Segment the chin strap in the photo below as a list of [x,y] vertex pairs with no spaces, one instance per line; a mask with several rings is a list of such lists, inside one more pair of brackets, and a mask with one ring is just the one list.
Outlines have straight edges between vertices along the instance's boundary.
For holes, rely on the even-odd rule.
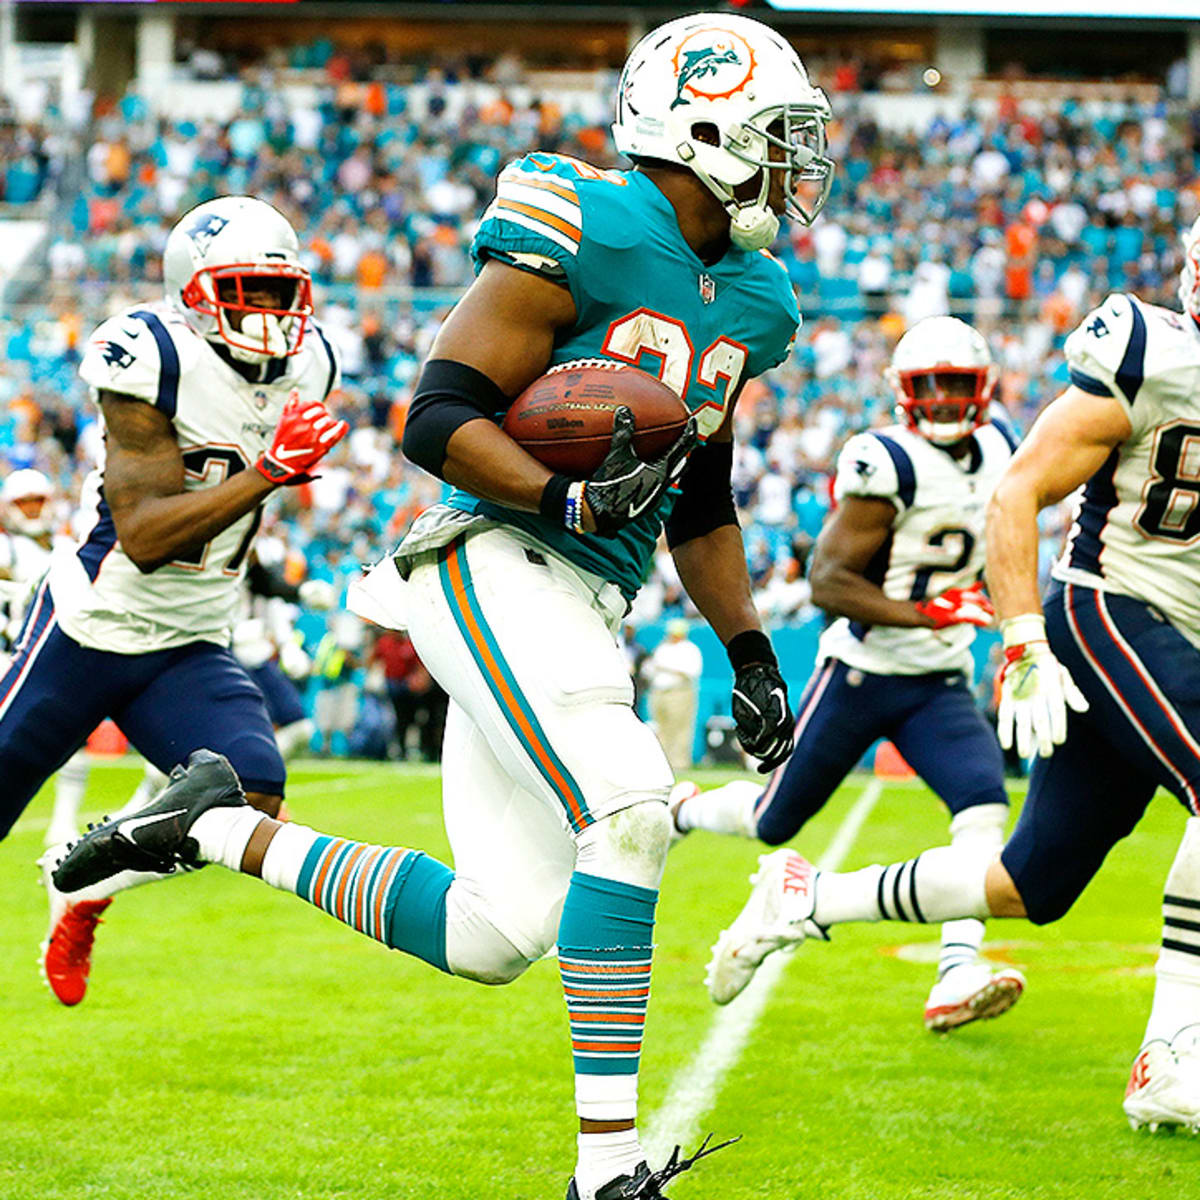
[[775,239],[779,231],[780,221],[773,211],[763,205],[757,203],[738,207],[731,202],[728,208],[731,214],[730,236],[734,245],[743,251],[755,251],[768,248]]

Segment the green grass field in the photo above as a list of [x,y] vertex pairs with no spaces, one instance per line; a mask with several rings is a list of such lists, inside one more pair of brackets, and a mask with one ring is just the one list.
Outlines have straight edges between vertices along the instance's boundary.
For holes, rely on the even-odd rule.
[[[99,935],[90,995],[76,1010],[57,1006],[36,973],[46,909],[33,870],[49,805],[43,793],[0,849],[0,897],[9,916],[0,925],[0,1200],[334,1200],[560,1200],[573,1163],[575,1125],[565,1012],[554,962],[540,962],[510,988],[488,989],[446,977],[363,938],[295,898],[216,869],[118,897]],[[1025,968],[1030,990],[1010,1015],[936,1039],[920,1025],[937,930],[896,925],[838,929],[833,945],[806,945],[791,961],[699,1129],[745,1138],[669,1188],[681,1200],[785,1198],[1133,1198],[1200,1195],[1200,1138],[1131,1133],[1119,1106],[1149,1007],[1163,880],[1182,826],[1177,803],[1162,795],[1068,919],[1044,931],[1019,921],[991,927],[991,951]],[[663,1101],[690,1069],[715,1015],[701,982],[711,940],[742,904],[756,848],[734,840],[694,835],[672,852],[659,911],[657,959],[642,1078],[642,1128],[673,1129]],[[312,764],[295,769],[289,787],[294,818],[325,830],[445,854],[436,774],[375,765]],[[891,860],[945,839],[946,813],[919,785],[889,784],[845,865]],[[132,764],[94,770],[85,807],[94,813],[124,801],[141,774]],[[848,783],[798,843],[819,857],[865,784]]]

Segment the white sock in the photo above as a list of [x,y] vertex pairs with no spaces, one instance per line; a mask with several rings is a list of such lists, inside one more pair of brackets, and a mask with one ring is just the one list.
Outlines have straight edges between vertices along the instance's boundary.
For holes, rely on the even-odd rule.
[[958,967],[974,965],[979,959],[979,954],[985,931],[984,922],[973,918],[964,918],[943,923],[941,931],[941,941],[936,979],[941,980],[949,972]]
[[261,865],[261,878],[270,886],[283,890],[295,892],[300,873],[314,841],[322,835],[307,827],[293,823],[285,823],[277,831],[268,846]]
[[266,814],[248,805],[234,807],[222,806],[209,809],[200,815],[193,824],[188,834],[198,842],[200,860],[217,863],[233,871],[240,871],[243,855],[252,834]]
[[86,750],[79,750],[60,768],[55,780],[54,806],[45,837],[45,844],[49,846],[75,839],[78,831],[78,816],[82,803],[90,770],[90,761]]
[[821,927],[853,921],[872,922],[884,919],[933,923],[970,916],[982,919],[989,914],[985,884],[987,869],[993,860],[956,845],[929,849],[915,859],[885,867],[876,865],[851,873],[820,872],[816,877],[814,919]]
[[701,830],[722,834],[753,838],[757,837],[757,822],[753,811],[763,791],[762,783],[746,780],[737,780],[689,798],[679,807],[676,823],[680,831]]
[[[971,807],[958,813],[950,822],[951,845],[993,857],[1002,850],[1009,809],[1006,803],[990,803]],[[949,921],[943,924],[937,976],[939,980],[956,967],[977,963],[985,931],[985,925],[974,917]]]
[[635,1128],[630,1130],[602,1133],[579,1133],[578,1138],[578,1158],[575,1173],[576,1185],[582,1200],[592,1200],[595,1191],[622,1175],[631,1175],[644,1157]]
[[1165,883],[1163,910],[1163,942],[1156,966],[1156,983],[1152,1007],[1143,1043],[1158,1039],[1169,1042],[1181,1028],[1200,1022],[1200,928],[1195,927],[1200,924],[1200,816],[1187,820],[1183,838]]

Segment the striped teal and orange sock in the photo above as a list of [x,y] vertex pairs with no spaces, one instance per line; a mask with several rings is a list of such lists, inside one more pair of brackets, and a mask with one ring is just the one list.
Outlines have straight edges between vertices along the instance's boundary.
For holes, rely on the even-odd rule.
[[291,891],[369,937],[413,955],[447,972],[446,949],[446,894],[455,875],[448,867],[416,850],[376,846],[325,835],[291,822],[280,827],[269,845],[262,864],[262,879],[275,888]]
[[651,980],[652,936],[658,891],[577,872],[572,876],[563,909],[558,938],[560,968],[570,1021],[576,1078],[577,1107],[580,1117],[601,1120],[633,1119],[636,1115],[638,1070]]

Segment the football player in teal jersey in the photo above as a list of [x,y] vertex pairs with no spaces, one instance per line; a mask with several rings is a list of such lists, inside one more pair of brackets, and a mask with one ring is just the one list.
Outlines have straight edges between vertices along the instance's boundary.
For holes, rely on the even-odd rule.
[[[733,711],[743,746],[770,772],[791,752],[793,724],[783,679],[754,609],[730,485],[733,408],[742,383],[785,359],[800,318],[786,272],[767,252],[784,214],[811,222],[828,195],[832,166],[824,151],[829,105],[786,40],[762,23],[730,14],[698,14],[665,24],[635,46],[620,79],[614,137],[635,168],[618,173],[550,154],[531,154],[505,167],[474,241],[478,277],[438,333],[409,410],[403,449],[412,460],[456,487],[449,502],[427,511],[361,589],[356,610],[408,631],[423,661],[452,697],[443,752],[444,807],[455,871],[413,850],[365,846],[264,819],[239,803],[237,782],[220,759],[196,760],[124,836],[118,821],[89,836],[59,869],[64,884],[78,886],[119,861],[195,857],[248,872],[301,895],[366,933],[457,975],[490,983],[508,983],[556,944],[572,1034],[580,1135],[568,1200],[650,1200],[693,1159],[650,1168],[636,1132],[637,1074],[649,991],[654,914],[671,828],[666,802],[673,779],[662,748],[634,711],[631,681],[615,637],[664,526],[683,584],[726,647],[734,675]],[[632,453],[632,414],[618,411],[610,453],[592,479],[556,476],[501,431],[497,420],[517,395],[553,365],[583,357],[629,363],[655,374],[682,397],[694,415],[677,444],[653,462]]]

